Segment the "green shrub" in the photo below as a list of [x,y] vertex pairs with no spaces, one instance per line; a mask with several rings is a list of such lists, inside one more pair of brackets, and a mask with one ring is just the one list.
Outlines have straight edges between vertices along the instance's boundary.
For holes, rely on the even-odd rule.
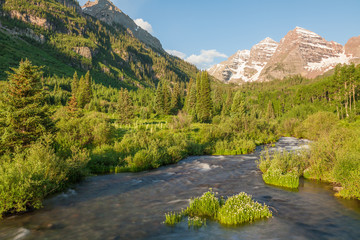
[[165,214],[165,223],[172,226],[181,221],[184,216],[188,215],[188,226],[191,227],[198,228],[206,224],[206,219],[216,220],[225,225],[238,225],[244,223],[252,222],[261,219],[272,217],[272,212],[270,211],[268,206],[259,203],[252,200],[252,197],[243,192],[228,198],[225,202],[224,197],[217,198],[211,189],[207,192],[206,192],[200,197],[192,199],[188,208],[180,213],[171,213]]
[[266,184],[267,184],[284,187],[289,188],[298,188],[299,184],[299,175],[293,172],[284,173],[279,169],[275,169],[269,168],[263,175],[263,179]]
[[285,151],[274,151],[271,156],[270,151],[265,151],[261,156],[257,164],[259,168],[263,173],[263,178],[264,182],[268,184],[290,188],[298,188],[299,184],[299,177],[301,176],[308,165],[307,161],[305,161],[305,157],[307,154],[305,151],[301,152],[293,152],[293,153]]
[[13,158],[8,156],[2,156],[1,160],[0,169],[0,217],[5,213],[13,213],[25,211],[29,208],[40,208],[42,205],[42,200],[48,195],[64,188],[66,181],[66,166],[63,160],[57,157],[53,149],[48,142],[41,141],[33,144],[27,150],[15,153]]
[[194,216],[203,217],[216,218],[217,214],[218,211],[220,207],[220,203],[221,203],[217,197],[215,197],[215,193],[210,189],[211,190],[205,193],[200,197],[196,198],[195,198],[191,200],[190,205],[186,210],[186,212],[189,216],[194,217]]
[[324,134],[328,134],[339,122],[339,121],[336,115],[332,113],[328,112],[319,112],[309,116],[302,124],[295,129],[296,133],[298,137],[306,138],[312,140],[317,140]]
[[259,219],[268,218],[272,217],[272,214],[267,205],[261,205],[260,203],[253,201],[251,196],[243,192],[231,197],[227,199],[224,205],[219,210],[217,218],[220,223],[226,225],[238,225],[244,223],[250,223],[255,221]]

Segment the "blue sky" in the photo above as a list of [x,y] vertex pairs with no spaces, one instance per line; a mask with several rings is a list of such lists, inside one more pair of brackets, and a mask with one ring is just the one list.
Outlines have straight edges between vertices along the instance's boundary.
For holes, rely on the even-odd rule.
[[[203,69],[220,62],[233,54],[238,50],[249,49],[255,44],[267,37],[278,41],[297,26],[303,27],[320,35],[326,39],[338,42],[344,45],[349,38],[360,35],[360,0],[220,0],[113,0],[114,4],[134,20],[138,19],[137,23],[148,30],[161,41],[164,49],[177,51],[179,55]],[[84,4],[87,0],[79,0],[80,4]]]

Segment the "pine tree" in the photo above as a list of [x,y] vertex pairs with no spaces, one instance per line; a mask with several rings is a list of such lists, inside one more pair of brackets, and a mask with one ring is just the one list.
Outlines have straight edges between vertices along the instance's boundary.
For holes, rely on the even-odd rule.
[[269,119],[275,119],[275,113],[273,105],[274,104],[270,101],[269,101],[267,109],[266,118]]
[[157,113],[159,114],[163,114],[164,108],[164,102],[163,89],[162,84],[163,83],[159,82],[156,90],[155,97],[155,104],[154,108]]
[[178,83],[175,83],[173,89],[171,96],[171,113],[175,116],[182,107],[181,96],[179,85]]
[[201,104],[200,106],[199,102],[201,98],[201,72],[199,72],[198,74],[197,72],[196,83],[196,90],[195,88],[196,96],[196,106],[195,111],[196,115],[196,119],[199,120],[198,114],[201,112]]
[[126,123],[134,117],[134,109],[132,100],[127,89],[124,89],[122,88],[119,95],[117,107],[117,112],[119,116],[119,118],[122,123]]
[[232,92],[229,90],[228,90],[226,95],[226,99],[224,103],[223,103],[221,115],[224,116],[226,116],[230,114],[230,112],[232,104]]
[[208,73],[205,71],[201,73],[200,92],[198,95],[197,102],[197,119],[201,122],[209,122],[211,121],[212,111],[212,105],[211,94],[210,81],[208,77]]
[[48,108],[46,104],[47,93],[43,88],[41,81],[41,67],[33,66],[29,60],[24,61],[21,61],[18,68],[11,68],[12,72],[8,72],[8,82],[6,86],[5,92],[1,100],[1,109],[6,118],[2,125],[3,125],[1,141],[2,150],[14,150],[15,146],[27,146],[32,142],[36,140],[41,136],[47,133],[54,131],[54,124],[49,115]]
[[76,95],[78,102],[78,106],[82,108],[84,108],[86,104],[90,103],[91,100],[93,96],[91,83],[91,79],[89,71],[88,71],[85,76],[84,78],[83,75],[80,79],[77,89]]
[[167,115],[171,113],[171,93],[170,93],[168,85],[164,82],[162,85],[163,103],[164,107],[163,112],[166,116]]
[[77,94],[76,93],[79,85],[79,81],[77,72],[75,70],[74,76],[73,74],[73,79],[71,85],[72,94],[73,93]]
[[70,117],[77,117],[78,115],[78,105],[75,93],[72,93],[72,97],[69,100],[67,106],[67,110]]
[[197,93],[196,90],[196,84],[191,78],[188,86],[187,95],[185,103],[186,103],[185,110],[188,114],[192,116],[193,119],[197,118],[196,117],[196,107],[197,109],[196,98]]
[[236,92],[234,97],[233,102],[231,106],[231,117],[241,118],[242,117],[245,115],[245,103],[243,99],[242,94],[241,92]]

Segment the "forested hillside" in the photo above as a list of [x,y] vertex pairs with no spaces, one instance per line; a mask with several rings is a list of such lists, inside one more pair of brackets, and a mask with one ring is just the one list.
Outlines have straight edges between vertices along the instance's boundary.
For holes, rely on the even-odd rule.
[[46,75],[72,76],[75,70],[83,74],[89,69],[96,82],[104,85],[118,88],[125,87],[133,89],[147,87],[155,87],[159,81],[164,80],[175,83],[188,82],[190,77],[195,77],[197,70],[194,66],[168,54],[163,51],[152,49],[135,38],[120,25],[110,26],[103,22],[82,13],[77,1],[57,1],[53,0],[31,1],[18,1],[7,0],[2,3],[0,37],[3,54],[1,54],[1,71],[0,76],[3,80],[7,77],[4,73],[8,66],[16,66],[19,61],[26,57],[36,64],[41,65],[45,63],[46,67],[44,70]]

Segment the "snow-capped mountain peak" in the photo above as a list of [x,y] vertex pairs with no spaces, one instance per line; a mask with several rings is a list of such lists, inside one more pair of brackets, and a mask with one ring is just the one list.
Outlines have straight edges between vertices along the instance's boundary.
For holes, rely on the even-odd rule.
[[254,81],[268,81],[274,79],[281,79],[290,75],[301,75],[308,78],[314,78],[333,68],[338,64],[347,64],[355,60],[360,62],[360,36],[356,38],[351,39],[345,48],[340,44],[333,41],[328,41],[317,34],[301,27],[297,27],[292,30],[278,43],[268,37],[252,47],[250,51],[248,50],[239,51],[227,60],[210,68],[208,73],[225,82],[235,82],[240,83]]

